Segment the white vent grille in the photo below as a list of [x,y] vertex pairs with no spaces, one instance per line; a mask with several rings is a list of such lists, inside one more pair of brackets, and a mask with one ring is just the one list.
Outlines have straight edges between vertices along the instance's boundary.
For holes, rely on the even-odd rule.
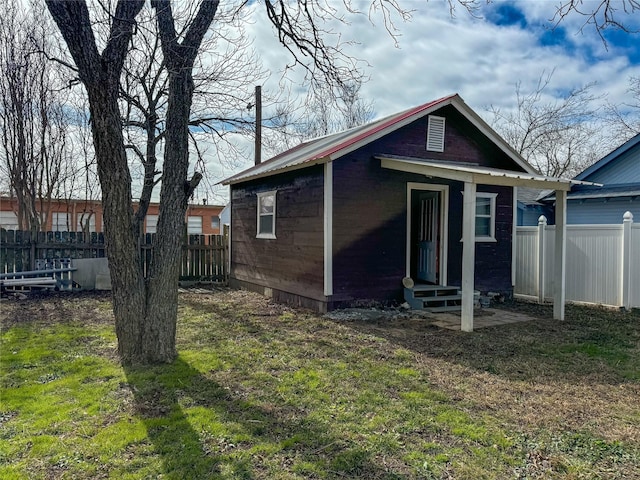
[[445,117],[428,116],[428,121],[427,142],[426,149],[429,151],[444,152],[445,123]]

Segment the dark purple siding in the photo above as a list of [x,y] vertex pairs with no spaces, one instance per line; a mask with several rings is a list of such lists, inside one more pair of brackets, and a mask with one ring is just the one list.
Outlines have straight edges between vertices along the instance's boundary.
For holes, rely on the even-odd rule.
[[[231,283],[249,287],[266,287],[274,290],[273,296],[292,294],[313,300],[324,301],[323,288],[323,166],[315,166],[306,169],[232,186],[232,209]],[[257,193],[276,190],[276,239],[256,239],[257,207]]]
[[[436,113],[446,117],[445,153],[425,151],[427,118],[418,120],[333,162],[333,297],[325,298],[323,287],[323,166],[315,166],[232,186],[232,251],[231,283],[270,293],[277,299],[303,304],[320,310],[349,304],[402,301],[402,279],[406,273],[407,182],[449,185],[448,285],[461,284],[462,183],[384,169],[374,157],[383,154],[459,162],[518,170],[511,160],[452,107],[445,107]],[[509,292],[511,287],[512,188],[479,186],[478,192],[497,192],[496,225],[496,243],[476,243],[476,289]],[[276,189],[276,240],[256,239],[256,193]]]
[[[429,152],[425,149],[427,118],[419,120],[334,162],[333,276],[334,290],[333,302],[338,305],[371,300],[385,302],[402,300],[402,279],[406,273],[407,182],[449,185],[448,285],[461,285],[462,227],[462,183],[380,168],[380,161],[372,158],[379,153],[410,157],[473,163],[484,166],[508,166],[511,170],[516,168],[504,153],[482,137],[475,139],[471,136],[473,130],[455,109],[437,114],[446,116],[445,153]],[[476,243],[476,290],[510,292],[511,286],[512,189],[508,187],[494,187],[478,185],[478,192],[498,192],[496,203],[496,242]]]

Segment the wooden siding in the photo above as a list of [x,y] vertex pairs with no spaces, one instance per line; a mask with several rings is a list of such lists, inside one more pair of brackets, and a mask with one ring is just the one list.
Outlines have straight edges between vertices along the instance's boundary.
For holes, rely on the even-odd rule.
[[[232,235],[230,284],[254,289],[278,299],[293,301],[321,310],[345,305],[402,301],[402,280],[406,272],[407,182],[450,185],[449,209],[448,284],[460,285],[462,244],[462,183],[384,169],[374,155],[385,154],[468,163],[476,165],[521,170],[510,158],[489,141],[452,107],[446,107],[436,113],[447,117],[444,153],[426,151],[427,117],[420,119],[333,162],[333,296],[324,298],[323,283],[323,167],[319,165],[232,186]],[[479,185],[478,192],[498,192],[496,211],[496,242],[476,244],[476,288],[484,290],[511,291],[512,188],[487,188]],[[256,239],[256,193],[277,190],[276,211],[276,240]]]
[[[232,237],[230,282],[242,285],[251,284],[316,300],[324,301],[323,282],[323,166],[314,166],[306,169],[232,186],[231,191],[232,203],[231,224]],[[257,226],[257,192],[276,190],[276,239],[256,238]]]
[[[501,166],[512,169],[518,169],[503,153],[491,148],[472,136],[468,122],[458,115],[447,118],[444,153],[425,151],[427,119],[423,118],[334,162],[334,231],[333,235],[334,257],[334,288],[333,305],[340,305],[371,300],[383,302],[402,301],[402,279],[406,273],[406,246],[407,182],[450,185],[449,210],[448,285],[461,285],[462,227],[462,183],[385,169],[372,157],[379,153],[472,163],[484,166]],[[480,185],[477,192],[498,192],[496,203],[496,242],[481,242],[476,244],[476,290],[511,292],[511,252],[513,189],[509,187],[487,187]]]

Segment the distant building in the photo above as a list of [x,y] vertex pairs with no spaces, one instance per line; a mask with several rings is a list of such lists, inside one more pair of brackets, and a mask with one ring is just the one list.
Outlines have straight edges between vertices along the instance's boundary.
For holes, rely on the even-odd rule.
[[[86,228],[90,232],[103,232],[103,217],[101,201],[78,199],[64,200],[56,199],[47,204],[49,211],[47,223],[40,230],[47,231],[82,231]],[[220,213],[224,207],[220,205],[207,205],[196,204],[188,206],[186,217],[187,233],[192,234],[221,234]],[[18,221],[16,213],[18,209],[18,202],[16,198],[0,197],[0,227],[9,230],[18,230]],[[155,233],[158,219],[159,203],[152,203],[149,207],[144,226],[144,233]],[[137,208],[136,202],[133,208]]]

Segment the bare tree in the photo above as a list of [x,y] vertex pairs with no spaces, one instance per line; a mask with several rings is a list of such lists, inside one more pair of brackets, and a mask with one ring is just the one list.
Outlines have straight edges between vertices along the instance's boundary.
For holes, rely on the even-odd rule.
[[599,0],[591,2],[585,2],[582,0],[563,0],[555,7],[556,10],[551,20],[556,26],[565,21],[568,17],[575,16],[584,18],[584,23],[582,29],[589,27],[593,28],[597,31],[605,45],[607,44],[604,34],[605,30],[609,28],[613,28],[621,30],[628,33],[638,33],[637,27],[633,27],[630,20],[634,14],[640,10],[640,1],[636,0]]
[[640,77],[630,77],[628,92],[631,96],[631,100],[620,105],[607,104],[607,109],[608,121],[612,129],[612,143],[618,145],[623,143],[634,136],[640,134]]
[[[203,40],[198,68],[194,70],[194,92],[189,125],[191,148],[197,159],[192,168],[197,169],[204,175],[207,169],[202,145],[213,145],[217,158],[226,158],[217,152],[218,144],[224,143],[228,146],[227,138],[230,133],[250,134],[254,123],[248,116],[245,107],[252,99],[254,86],[264,80],[266,74],[262,69],[245,35],[242,22],[246,20],[237,8],[217,13],[217,29]],[[163,57],[154,14],[150,8],[143,8],[137,19],[138,29],[135,47],[131,51],[124,65],[120,94],[122,100],[123,122],[128,149],[139,163],[131,166],[133,175],[140,170],[142,189],[139,196],[139,207],[136,213],[136,220],[140,225],[146,214],[154,188],[161,183],[162,175],[162,158],[161,145],[165,136],[169,73]],[[182,24],[189,24],[191,20],[185,19]]]
[[47,223],[51,201],[65,180],[65,168],[70,155],[68,138],[69,120],[65,110],[66,95],[61,91],[63,79],[47,58],[54,46],[51,42],[52,31],[50,22],[43,9],[36,7],[23,11],[17,2],[4,2],[0,16],[0,147],[3,159],[1,168],[9,182],[9,192],[18,199],[18,216],[19,229],[37,231]]
[[[101,12],[90,12],[85,1],[46,0],[47,5],[64,38],[88,96],[99,179],[102,188],[106,242],[111,274],[119,354],[123,363],[168,362],[175,357],[175,333],[177,314],[177,283],[182,239],[181,235],[188,200],[200,181],[202,175],[196,171],[189,179],[189,128],[195,88],[194,73],[198,53],[218,10],[218,0],[206,0],[189,6],[194,13],[187,24],[178,27],[169,0],[152,0],[164,62],[168,73],[166,118],[164,128],[164,157],[156,242],[149,274],[145,279],[137,247],[138,221],[133,213],[131,179],[118,101],[121,77],[127,56],[135,45],[136,19],[144,4],[143,0],[118,1],[113,9],[108,2],[100,2]],[[321,15],[333,15],[324,2],[268,2],[264,3],[267,17],[274,27],[281,41],[292,54],[295,64],[302,66],[316,82],[320,78],[329,85],[342,86],[361,76],[353,61],[341,51],[339,42],[331,44],[317,25],[323,25]],[[108,32],[103,43],[96,42],[97,30]],[[92,17],[108,12],[105,21],[92,23]],[[244,7],[247,2],[240,2],[237,7]]]
[[595,104],[601,99],[590,93],[593,85],[589,84],[571,91],[561,99],[545,100],[545,94],[554,72],[540,77],[535,89],[528,93],[522,92],[520,82],[516,86],[516,110],[505,112],[492,105],[489,110],[493,116],[492,125],[518,153],[543,174],[553,176],[573,176],[598,158],[601,147],[595,142],[597,131],[595,121],[598,108]]
[[332,90],[341,93],[331,101],[326,100],[332,98],[333,92],[328,92],[321,85],[315,90],[311,90],[301,107],[280,109],[275,116],[268,121],[272,131],[268,140],[271,148],[280,150],[288,148],[308,139],[319,137],[365,124],[373,118],[374,111],[373,102],[365,101],[360,95],[360,88],[362,84],[360,81],[352,81]]

